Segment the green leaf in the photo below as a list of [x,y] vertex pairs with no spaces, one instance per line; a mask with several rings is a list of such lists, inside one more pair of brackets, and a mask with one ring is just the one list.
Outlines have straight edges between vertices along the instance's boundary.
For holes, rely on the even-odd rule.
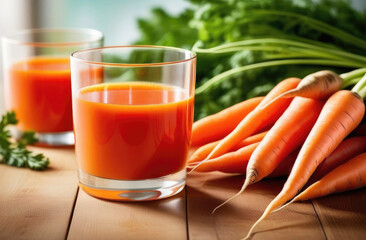
[[0,131],[4,131],[4,128],[8,125],[14,125],[18,123],[18,120],[16,118],[15,113],[14,111],[11,111],[7,112],[1,116],[0,127]]
[[30,145],[35,143],[38,142],[38,138],[36,136],[34,131],[24,131],[22,135],[18,141],[20,143],[26,145]]
[[49,164],[49,159],[42,154],[37,154],[35,155],[30,151],[26,149],[26,145],[34,143],[38,141],[33,131],[25,131],[21,137],[15,143],[10,141],[11,136],[9,131],[6,128],[7,126],[17,124],[16,116],[14,112],[10,111],[2,115],[0,122],[0,163],[21,168],[22,167],[27,167],[33,170],[42,170],[46,169]]
[[[195,120],[199,119],[257,94],[265,94],[266,89],[283,79],[290,76],[301,78],[315,70],[329,69],[339,73],[348,71],[360,66],[365,66],[363,60],[366,55],[365,39],[366,33],[366,11],[360,11],[352,7],[351,0],[263,0],[258,1],[248,0],[189,0],[191,6],[180,15],[174,16],[161,9],[153,9],[151,17],[139,20],[141,37],[138,43],[149,44],[160,44],[178,47],[191,48],[196,42],[201,49],[215,48],[222,45],[251,39],[280,38],[308,44],[329,49],[329,52],[322,52],[322,59],[327,60],[332,56],[331,63],[338,59],[341,64],[343,58],[347,60],[345,65],[332,64],[305,64],[275,66],[238,72],[200,93],[200,87],[218,75],[253,64],[277,60],[305,59],[309,59],[310,51],[306,52],[288,46],[280,51],[257,50],[251,49],[246,50],[240,49],[230,53],[215,54],[197,53],[197,80],[198,94],[195,101]],[[313,50],[311,59],[315,57],[317,50]],[[262,44],[263,49],[269,45]]]

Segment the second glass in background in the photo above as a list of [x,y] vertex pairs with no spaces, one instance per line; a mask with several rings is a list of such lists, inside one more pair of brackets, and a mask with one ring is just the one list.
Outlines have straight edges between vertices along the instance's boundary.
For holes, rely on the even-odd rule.
[[72,115],[71,82],[70,63],[69,58],[71,53],[77,50],[96,47],[101,47],[103,43],[103,36],[101,32],[91,29],[33,29],[21,31],[6,37],[2,38],[3,69],[4,73],[4,85],[5,107],[7,111],[14,110],[19,121],[17,125],[13,130],[13,134],[16,136],[27,130],[35,131],[41,144],[52,145],[74,145],[74,140]]

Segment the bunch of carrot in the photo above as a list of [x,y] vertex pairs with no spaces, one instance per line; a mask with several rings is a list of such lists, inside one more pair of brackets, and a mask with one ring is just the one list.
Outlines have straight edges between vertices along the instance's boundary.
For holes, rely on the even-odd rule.
[[[270,204],[259,219],[252,227],[246,237],[249,237],[255,226],[276,209],[283,207],[286,202],[290,202],[324,196],[332,193],[350,190],[366,186],[366,141],[365,126],[362,122],[365,111],[365,105],[363,100],[366,96],[366,76],[351,90],[342,90],[343,79],[335,73],[330,71],[321,71],[308,75],[303,79],[293,78],[285,79],[275,86],[265,97],[247,100],[214,115],[202,119],[194,123],[192,134],[192,146],[199,146],[188,161],[188,170],[201,172],[216,171],[245,174],[245,180],[241,190],[219,207],[245,191],[246,187],[266,177],[283,176],[288,175],[287,179],[282,190]],[[305,186],[306,190],[297,195]]]

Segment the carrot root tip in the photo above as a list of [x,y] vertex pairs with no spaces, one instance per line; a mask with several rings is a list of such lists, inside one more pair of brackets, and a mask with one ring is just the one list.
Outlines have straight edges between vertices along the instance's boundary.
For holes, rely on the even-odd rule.
[[234,195],[218,206],[212,211],[212,215],[213,214],[220,208],[232,200],[236,198],[244,192],[244,191],[250,183],[247,178],[242,186],[242,187],[239,192]]
[[294,199],[287,203],[279,207],[272,212],[273,213],[281,210],[286,207],[297,200],[296,199],[295,197]]
[[247,178],[250,184],[255,183],[257,181],[258,173],[256,169],[249,169],[247,172]]

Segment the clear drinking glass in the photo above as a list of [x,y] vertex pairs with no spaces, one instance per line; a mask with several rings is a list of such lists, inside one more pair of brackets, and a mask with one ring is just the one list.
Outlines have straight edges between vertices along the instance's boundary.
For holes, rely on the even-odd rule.
[[185,166],[190,144],[194,99],[196,58],[195,54],[189,51],[177,48],[153,46],[119,46],[100,48],[78,51],[71,55],[71,65],[74,129],[76,141],[76,153],[80,186],[89,194],[96,197],[107,199],[125,201],[142,201],[159,199],[174,195],[184,189],[186,173]]
[[103,36],[101,32],[91,29],[33,29],[29,30],[24,30],[9,36],[2,38],[5,104],[6,110],[14,110],[19,122],[12,132],[16,138],[25,130],[31,130],[35,131],[41,144],[52,145],[74,145],[72,110],[70,60],[70,54],[77,50],[96,47],[101,47],[103,43]]

